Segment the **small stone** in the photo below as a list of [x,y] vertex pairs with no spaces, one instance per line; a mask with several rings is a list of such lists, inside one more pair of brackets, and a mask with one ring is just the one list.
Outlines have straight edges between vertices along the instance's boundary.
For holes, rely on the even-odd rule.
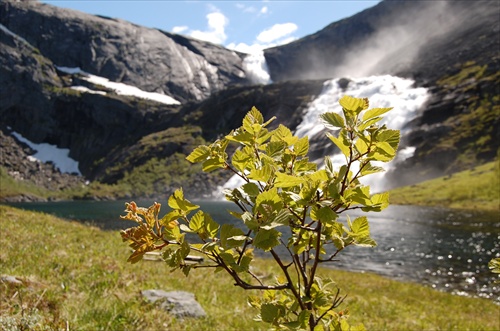
[[7,283],[11,285],[21,285],[24,283],[16,278],[16,277],[8,275],[2,275],[0,278],[1,281],[5,283]]
[[197,318],[206,316],[206,312],[196,300],[193,293],[182,291],[174,291],[168,292],[161,290],[154,289],[150,290],[144,290],[140,292],[148,301],[154,303],[158,301],[161,302],[160,307],[168,311],[177,317],[193,317]]

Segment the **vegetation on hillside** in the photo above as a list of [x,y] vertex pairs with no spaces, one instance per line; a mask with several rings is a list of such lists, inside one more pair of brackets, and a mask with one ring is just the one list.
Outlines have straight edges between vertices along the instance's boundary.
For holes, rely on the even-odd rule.
[[[22,281],[22,286],[4,281],[0,281],[0,329],[21,330],[23,325],[33,330],[155,330],[159,328],[175,330],[259,330],[258,323],[254,321],[254,310],[246,304],[246,291],[232,285],[231,278],[223,274],[193,271],[188,279],[179,271],[170,274],[165,264],[151,261],[132,265],[124,261],[130,252],[121,242],[120,236],[115,232],[110,232],[36,212],[25,211],[0,205],[0,267],[2,275],[11,275]],[[500,327],[498,319],[500,307],[488,300],[462,297],[440,292],[417,284],[396,282],[376,275],[354,273],[320,268],[319,272],[321,276],[339,279],[339,285],[349,294],[344,304],[352,315],[352,323],[364,322],[367,330],[414,330],[419,329],[452,330],[496,330]],[[166,290],[184,290],[196,293],[198,301],[207,312],[207,318],[180,320],[150,304],[145,304],[139,291],[154,288]],[[280,271],[266,260],[257,260],[254,272],[273,279]]]
[[450,150],[457,150],[456,159],[448,165],[446,172],[467,169],[483,163],[487,160],[492,160],[499,147],[498,132],[500,125],[499,115],[500,111],[500,96],[497,89],[492,88],[500,79],[500,72],[486,65],[480,66],[473,61],[469,61],[461,65],[456,74],[444,77],[437,82],[438,86],[458,97],[455,113],[444,120],[441,125],[447,128],[448,132],[437,140],[432,149],[445,151]]
[[390,191],[391,201],[392,204],[425,205],[465,209],[496,210],[500,210],[500,173],[499,158],[494,161],[465,171],[450,175],[422,182],[414,185],[398,188]]

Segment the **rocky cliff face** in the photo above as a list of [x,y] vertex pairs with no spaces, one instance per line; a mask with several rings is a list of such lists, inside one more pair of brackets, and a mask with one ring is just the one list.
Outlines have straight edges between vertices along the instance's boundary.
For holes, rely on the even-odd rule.
[[246,82],[245,74],[242,68],[242,55],[217,45],[180,36],[154,29],[150,29],[135,25],[125,21],[90,15],[71,10],[67,10],[36,2],[13,2],[3,1],[0,5],[0,22],[11,31],[24,38],[57,66],[70,67],[78,67],[87,72],[108,78],[113,81],[134,85],[146,91],[163,93],[171,96],[180,101],[204,99],[214,92],[233,84],[241,84]]
[[[417,148],[414,156],[392,174],[399,184],[409,183],[419,176],[423,178],[451,172],[494,158],[499,145],[499,73],[500,26],[498,22],[499,4],[494,1],[459,2],[387,1],[351,17],[331,24],[321,31],[290,44],[268,49],[265,53],[273,85],[250,85],[243,68],[243,55],[209,43],[109,18],[93,16],[34,2],[0,2],[0,128],[5,132],[16,131],[35,143],[44,142],[70,149],[70,156],[80,162],[80,170],[85,178],[111,184],[124,183],[137,189],[129,194],[141,194],[153,190],[159,193],[170,193],[176,185],[189,184],[202,195],[228,179],[224,174],[199,177],[183,158],[196,145],[215,138],[239,125],[243,116],[254,105],[267,117],[277,116],[277,121],[295,129],[308,105],[322,91],[324,80],[344,75],[392,74],[414,79],[417,85],[428,87],[433,95],[420,114],[410,125],[413,129],[405,142]],[[89,80],[87,73],[172,97],[181,104],[167,104],[121,93]],[[317,156],[324,152],[322,141],[315,141],[312,153]],[[82,69],[70,74],[62,67]],[[15,166],[2,164],[14,172]]]

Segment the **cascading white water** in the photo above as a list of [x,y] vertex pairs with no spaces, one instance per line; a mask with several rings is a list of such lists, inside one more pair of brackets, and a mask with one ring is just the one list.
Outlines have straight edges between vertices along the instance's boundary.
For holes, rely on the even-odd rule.
[[247,76],[252,83],[259,84],[267,84],[271,83],[271,81],[263,50],[259,50],[249,54],[244,58],[243,62],[243,66]]
[[[394,107],[380,123],[385,124],[390,128],[401,130],[402,137],[408,131],[404,126],[416,117],[417,113],[429,97],[427,89],[413,87],[414,81],[389,75],[358,78],[340,79],[338,78],[326,81],[322,92],[316,99],[312,101],[304,115],[301,124],[296,128],[295,135],[302,137],[307,135],[311,138],[319,134],[325,129],[318,116],[326,112],[334,112],[341,113],[341,107],[338,102],[343,95],[348,95],[360,98],[368,98],[370,102],[370,108]],[[386,185],[383,172],[369,176],[363,183],[371,186],[372,192],[382,191]],[[386,164],[379,164],[387,170],[391,169],[396,164],[413,155],[414,147],[408,146],[399,150],[396,159]],[[238,187],[243,184],[242,179],[235,175],[222,186],[218,188],[218,198],[222,189]],[[335,166],[340,167],[346,160],[342,153],[330,156]],[[348,82],[347,86],[343,85]]]
[[[311,138],[323,131],[324,127],[320,120],[319,115],[326,112],[335,112],[341,114],[342,110],[338,102],[343,95],[348,95],[360,98],[369,98],[370,108],[382,108],[389,107],[393,108],[379,124],[386,124],[388,128],[400,130],[402,137],[407,131],[405,125],[415,118],[417,112],[429,97],[427,89],[413,87],[414,81],[388,75],[382,76],[373,76],[361,78],[333,79],[325,82],[323,91],[309,106],[301,122],[294,133],[301,138],[306,135]],[[386,185],[383,172],[369,176],[366,180],[362,179],[363,183],[371,186],[372,191],[382,191]],[[382,166],[387,170],[391,169],[396,164],[413,155],[414,147],[409,146],[399,150],[396,159],[388,163],[381,163],[376,165]],[[339,167],[347,161],[343,154],[330,155],[333,165]],[[343,85],[348,82],[347,86]],[[341,85],[345,86],[344,90]]]

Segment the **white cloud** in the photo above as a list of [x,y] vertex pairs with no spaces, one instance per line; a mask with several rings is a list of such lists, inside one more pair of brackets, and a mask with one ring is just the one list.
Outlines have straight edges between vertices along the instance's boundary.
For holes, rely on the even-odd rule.
[[269,43],[277,41],[277,40],[290,35],[298,29],[297,25],[293,23],[286,23],[282,24],[275,24],[270,28],[263,31],[256,37],[257,41],[264,43]]
[[214,6],[208,6],[211,12],[206,15],[207,21],[207,27],[205,31],[199,30],[190,30],[188,26],[176,26],[172,28],[172,33],[183,33],[192,37],[217,44],[222,44],[227,38],[225,31],[226,26],[229,24],[229,19]]
[[268,29],[263,31],[257,36],[255,41],[250,45],[243,43],[231,43],[225,46],[230,49],[244,53],[251,54],[256,54],[264,49],[289,43],[297,39],[296,37],[292,35],[298,28],[297,24],[291,23],[287,23],[283,24],[277,24]]
[[223,43],[227,38],[225,32],[225,28],[229,23],[229,19],[219,12],[212,12],[206,15],[208,23],[208,30],[204,31],[197,30],[191,31],[190,36],[199,39],[207,41],[214,43],[219,44]]
[[256,8],[252,6],[248,6],[244,4],[240,3],[238,3],[237,2],[236,7],[246,13],[254,13],[258,10]]
[[266,14],[268,12],[268,8],[269,7],[265,6],[261,8],[260,13],[262,14]]
[[188,30],[188,26],[176,26],[172,28],[172,32],[175,33],[181,33],[187,30]]

